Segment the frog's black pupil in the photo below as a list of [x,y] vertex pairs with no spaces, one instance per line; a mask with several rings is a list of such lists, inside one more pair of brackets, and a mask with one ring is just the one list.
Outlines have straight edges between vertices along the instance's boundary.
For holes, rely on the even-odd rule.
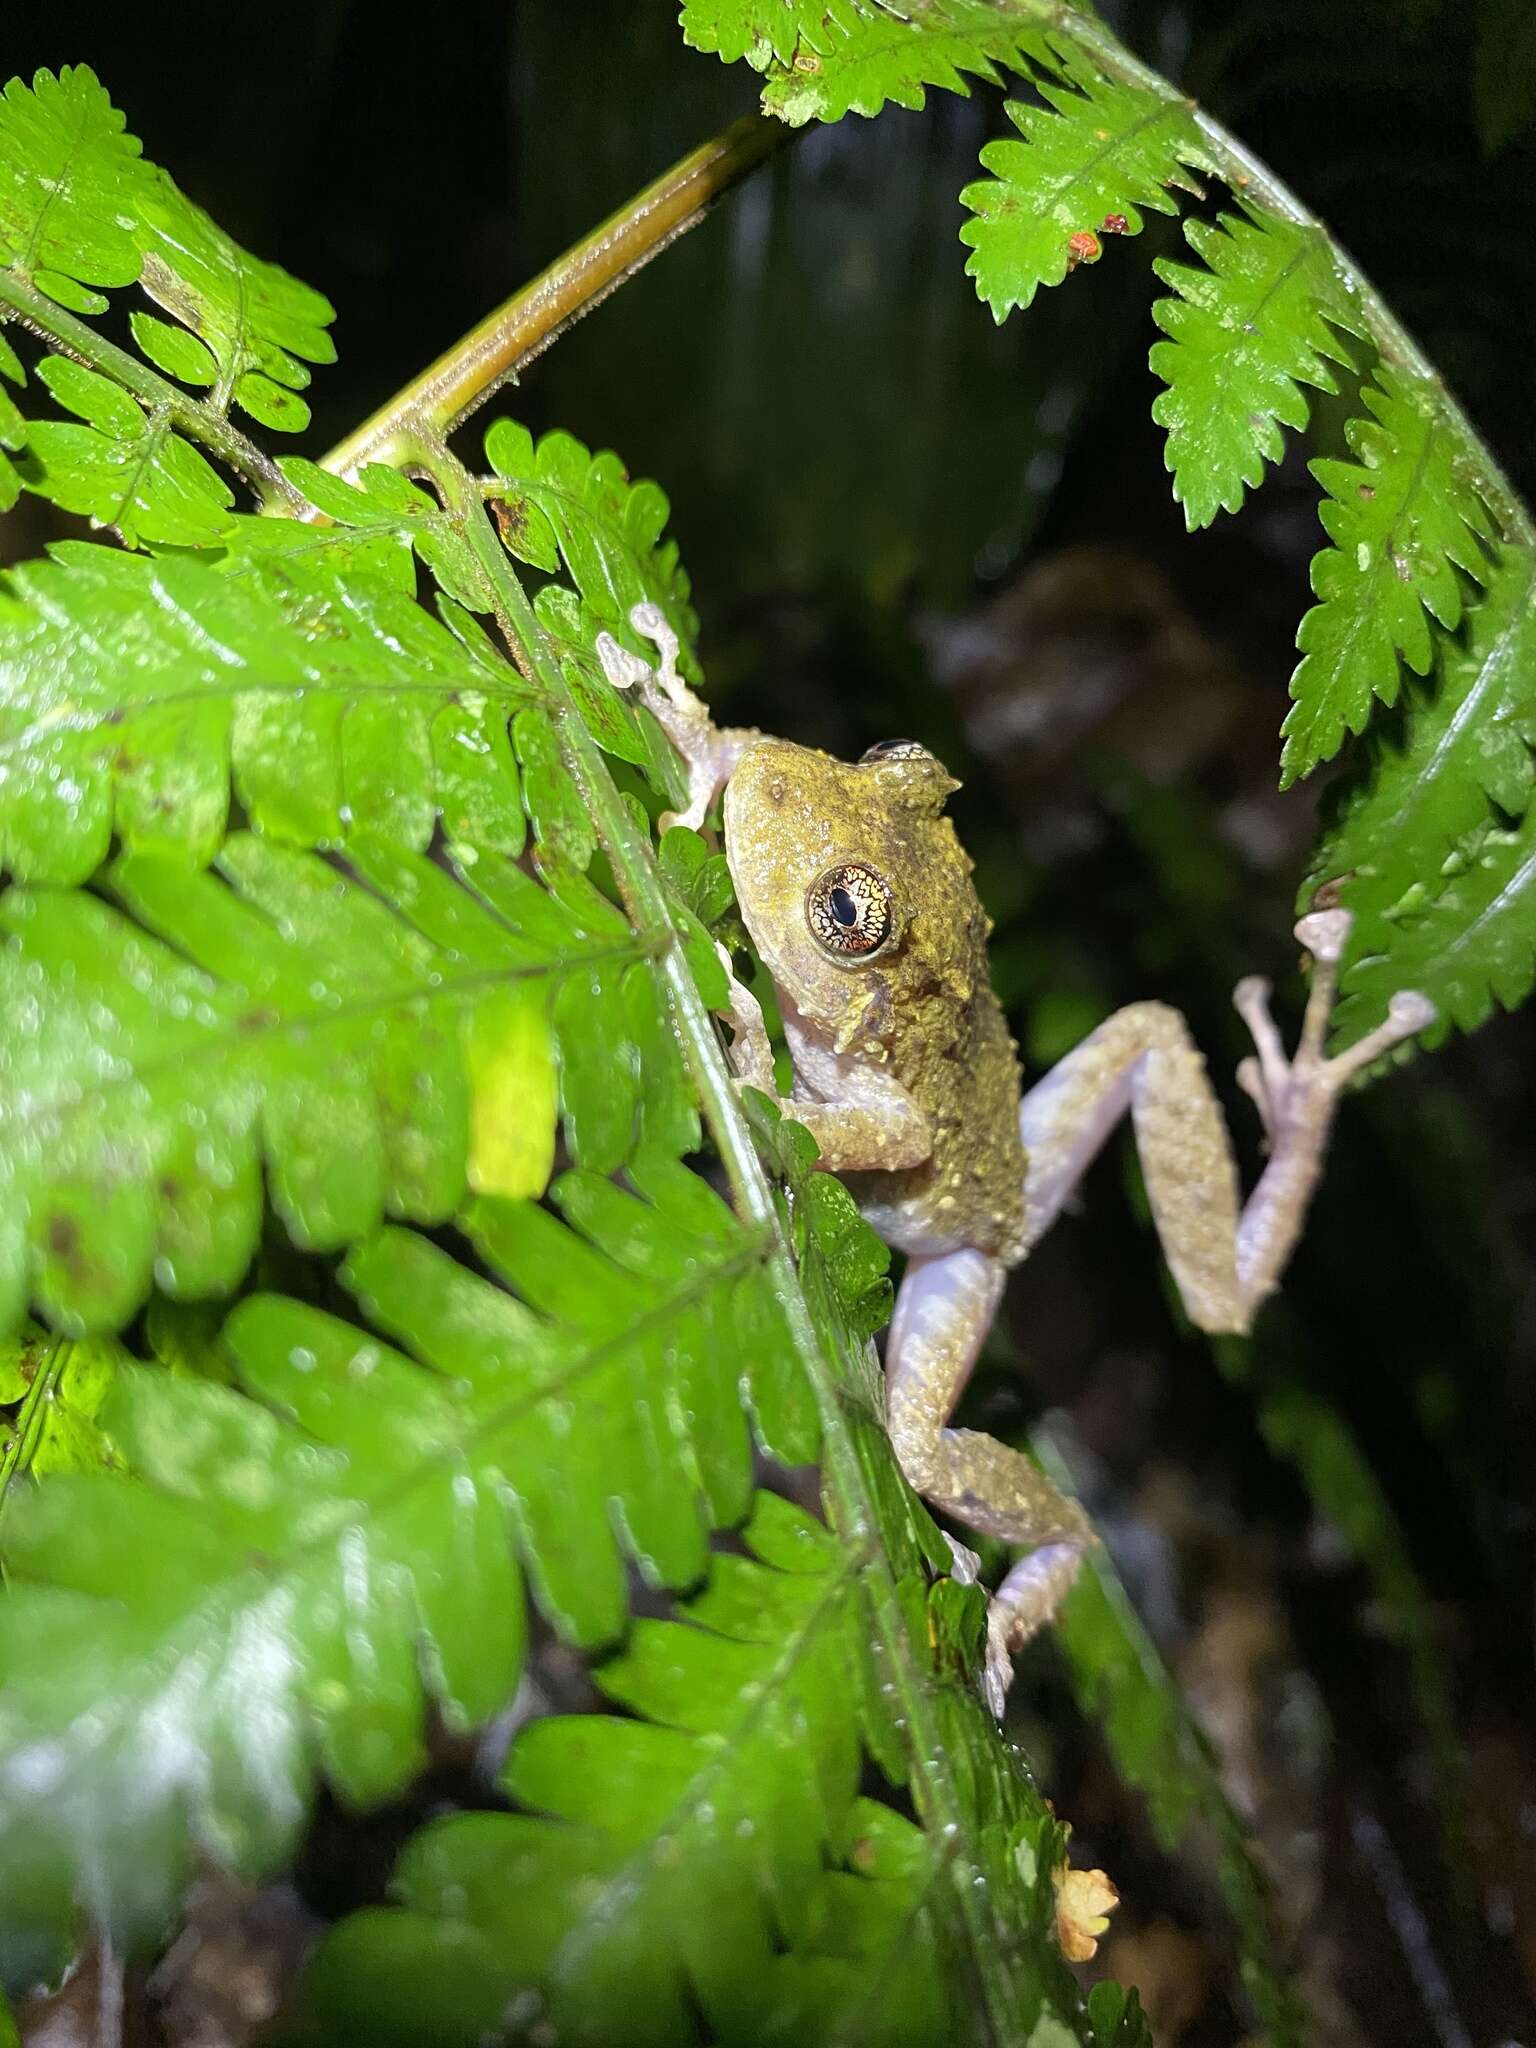
[[854,899],[846,889],[839,886],[833,888],[829,893],[829,906],[833,916],[840,925],[847,927],[853,927],[858,922],[858,910]]

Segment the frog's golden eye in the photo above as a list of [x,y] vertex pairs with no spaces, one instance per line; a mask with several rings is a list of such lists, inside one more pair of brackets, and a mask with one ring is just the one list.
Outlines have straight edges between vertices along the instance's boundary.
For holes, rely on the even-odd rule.
[[874,744],[866,750],[860,758],[861,765],[928,758],[928,750],[919,743],[909,739],[889,739]]
[[836,959],[859,960],[871,956],[888,941],[893,927],[892,894],[888,884],[876,870],[862,863],[845,862],[826,870],[812,884],[806,896],[806,915],[811,933],[823,950]]

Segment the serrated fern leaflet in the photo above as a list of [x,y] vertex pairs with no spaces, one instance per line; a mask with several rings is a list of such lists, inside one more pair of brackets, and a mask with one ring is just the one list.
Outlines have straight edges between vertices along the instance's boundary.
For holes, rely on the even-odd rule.
[[852,112],[872,117],[887,103],[921,108],[929,86],[965,93],[967,75],[995,83],[1001,66],[1021,68],[1028,56],[1042,54],[1046,44],[1038,26],[979,0],[794,0],[685,0],[680,23],[687,41],[730,62],[741,58],[769,76],[762,92],[763,110],[797,126],[812,120],[835,121]]
[[1355,461],[1320,459],[1311,468],[1327,493],[1319,515],[1333,545],[1314,560],[1311,580],[1319,602],[1303,619],[1296,640],[1304,656],[1290,684],[1294,703],[1285,723],[1284,777],[1295,780],[1337,751],[1346,734],[1362,731],[1375,698],[1390,706],[1398,696],[1401,660],[1417,675],[1427,674],[1434,658],[1430,618],[1451,629],[1459,623],[1464,605],[1458,569],[1478,583],[1486,579],[1489,517],[1474,489],[1457,475],[1455,444],[1441,423],[1384,365],[1362,396],[1371,417],[1352,422],[1347,433]]
[[1166,459],[1190,529],[1209,525],[1219,509],[1235,511],[1283,450],[1281,427],[1305,427],[1309,411],[1302,385],[1329,392],[1337,389],[1327,359],[1350,368],[1352,359],[1335,329],[1359,327],[1359,316],[1341,290],[1321,231],[1271,216],[1226,215],[1218,226],[1192,219],[1184,230],[1204,269],[1159,260],[1153,268],[1179,296],[1156,303],[1153,316],[1170,339],[1153,346],[1150,367],[1170,387],[1154,402],[1153,417],[1168,430]]
[[1074,236],[1140,232],[1142,208],[1171,214],[1178,208],[1170,186],[1197,190],[1188,172],[1211,165],[1209,152],[1187,104],[1145,87],[1109,78],[1080,56],[1052,52],[1065,82],[1041,81],[1042,108],[1010,101],[1007,112],[1024,139],[992,142],[982,150],[981,164],[995,176],[966,186],[960,200],[976,217],[963,226],[960,238],[972,248],[965,268],[999,322],[1015,307],[1028,307],[1040,286],[1060,283],[1079,258]]
[[[67,65],[57,74],[39,70],[31,86],[13,79],[0,99],[0,319],[17,319],[68,349],[71,359],[43,363],[34,397],[49,393],[74,420],[26,419],[16,397],[0,401],[0,506],[25,486],[135,543],[207,544],[227,528],[234,498],[197,443],[249,477],[273,472],[229,420],[233,407],[270,428],[292,432],[307,426],[309,365],[335,360],[327,328],[333,311],[322,295],[244,251],[151,164],[88,67]],[[173,321],[134,309],[129,323],[138,358],[86,324],[110,307],[109,293],[137,284]],[[6,344],[0,374],[21,385],[21,363]]]

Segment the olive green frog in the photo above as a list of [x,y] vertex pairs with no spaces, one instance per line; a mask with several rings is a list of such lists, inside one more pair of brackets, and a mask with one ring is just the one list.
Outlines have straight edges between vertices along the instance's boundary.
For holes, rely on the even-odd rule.
[[[676,671],[677,642],[658,607],[636,606],[630,624],[660,650],[656,671],[604,633],[597,650],[610,683],[640,690],[688,766],[689,804],[677,821],[700,829],[723,788],[724,847],[744,922],[774,987],[794,1068],[794,1096],[782,1106],[817,1139],[821,1166],[844,1177],[872,1227],[907,1259],[885,1348],[887,1430],[912,1486],[968,1528],[1029,1548],[990,1601],[985,1696],[1000,1716],[1016,1649],[1051,1618],[1073,1582],[1092,1533],[1084,1513],[1025,1457],[982,1434],[948,1426],[1013,1266],[1024,1258],[1061,1209],[1114,1125],[1129,1110],[1159,1241],[1188,1314],[1202,1330],[1242,1333],[1286,1266],[1317,1179],[1336,1100],[1349,1075],[1434,1020],[1434,1006],[1417,993],[1395,996],[1387,1022],[1336,1059],[1321,1052],[1350,915],[1336,908],[1303,917],[1295,933],[1314,961],[1310,994],[1296,1056],[1286,1059],[1260,978],[1243,980],[1233,997],[1257,1048],[1237,1077],[1257,1106],[1270,1147],[1267,1167],[1245,1204],[1221,1111],[1182,1017],[1159,1002],[1138,1002],[1112,1015],[1028,1092],[987,968],[988,923],[944,803],[958,785],[926,749],[910,741],[885,741],[851,764],[755,731],[717,728]],[[737,1080],[777,1097],[770,1045],[756,999],[732,978],[729,1018]],[[972,1574],[975,1560],[956,1544],[957,1571]]]

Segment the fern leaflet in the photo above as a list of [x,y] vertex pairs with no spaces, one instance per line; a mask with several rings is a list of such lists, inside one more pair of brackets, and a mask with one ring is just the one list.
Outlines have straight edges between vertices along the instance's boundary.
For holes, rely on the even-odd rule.
[[1491,533],[1489,517],[1476,492],[1457,475],[1455,442],[1442,423],[1385,364],[1362,396],[1372,418],[1351,422],[1347,435],[1356,461],[1321,459],[1310,466],[1328,494],[1319,515],[1333,545],[1314,558],[1311,585],[1320,602],[1304,616],[1296,639],[1303,656],[1290,685],[1294,704],[1284,723],[1283,780],[1293,781],[1336,753],[1346,734],[1362,731],[1375,701],[1394,704],[1400,687],[1399,656],[1418,676],[1428,674],[1434,656],[1429,617],[1454,630],[1464,610],[1457,568],[1480,583],[1488,575],[1482,540]]
[[1170,186],[1196,191],[1189,169],[1211,167],[1210,155],[1187,103],[1140,85],[1113,79],[1075,51],[1052,51],[1052,61],[1064,76],[1039,85],[1045,108],[1009,102],[1006,112],[1025,140],[996,140],[982,149],[981,162],[994,178],[971,183],[960,198],[975,216],[960,232],[972,251],[965,268],[1000,323],[1014,307],[1028,307],[1040,286],[1060,283],[1078,258],[1074,236],[1140,232],[1142,208],[1168,213],[1178,210]]
[[1044,55],[1046,41],[1036,25],[985,0],[685,0],[681,21],[686,41],[727,61],[743,58],[769,77],[762,94],[763,110],[797,127],[811,120],[836,121],[853,111],[871,117],[889,102],[920,109],[928,86],[965,93],[966,74],[996,83],[1000,65],[1022,70],[1027,57]]
[[1155,400],[1152,416],[1168,430],[1166,460],[1190,530],[1210,524],[1219,509],[1237,511],[1246,489],[1262,482],[1265,462],[1279,461],[1283,446],[1280,427],[1304,428],[1309,414],[1303,384],[1331,393],[1337,388],[1325,358],[1352,368],[1352,358],[1334,329],[1360,329],[1359,317],[1339,283],[1322,231],[1268,214],[1224,215],[1219,226],[1191,219],[1184,230],[1204,269],[1158,260],[1153,269],[1179,296],[1155,303],[1154,318],[1170,339],[1153,346],[1150,367],[1170,387]]
[[95,287],[121,288],[137,280],[142,260],[132,223],[149,195],[155,173],[89,67],[65,66],[58,76],[40,70],[31,86],[12,78],[0,99],[0,264],[76,313],[99,314],[109,303]]
[[1341,1039],[1354,1039],[1380,1020],[1393,993],[1415,986],[1433,997],[1446,1019],[1467,1030],[1484,1021],[1497,1001],[1511,1008],[1529,992],[1536,953],[1536,883],[1531,826],[1536,738],[1536,568],[1526,555],[1510,548],[1497,557],[1484,601],[1470,613],[1462,642],[1442,638],[1435,686],[1409,683],[1399,717],[1374,731],[1364,774],[1339,804],[1314,860],[1309,892],[1325,883],[1358,919],[1338,1020]]
[[29,882],[82,882],[104,858],[115,832],[129,848],[177,846],[199,861],[212,857],[227,826],[231,786],[255,826],[277,838],[312,846],[340,842],[354,823],[376,826],[416,848],[427,845],[439,814],[449,830],[515,854],[523,843],[523,821],[505,728],[506,713],[533,693],[469,631],[432,618],[409,595],[409,559],[337,573],[338,549],[316,546],[307,528],[256,521],[226,537],[232,548],[251,531],[261,542],[230,554],[222,571],[198,559],[139,560],[95,543],[61,544],[52,559],[12,571],[0,587],[0,843],[8,869]]
[[[0,320],[17,318],[75,359],[44,363],[40,383],[76,421],[39,420],[29,430],[14,399],[0,405],[0,501],[8,505],[23,485],[137,543],[205,544],[229,526],[230,491],[191,442],[201,442],[245,475],[276,473],[228,422],[232,406],[274,429],[293,431],[308,424],[308,407],[297,394],[309,381],[309,364],[334,361],[328,301],[278,268],[249,256],[149,162],[89,68],[78,66],[10,82],[0,100]],[[83,322],[109,308],[108,291],[137,283],[175,322],[135,309],[129,323],[143,363]],[[19,384],[21,364],[6,345],[0,373]],[[209,392],[206,399],[189,397],[182,385]]]
[[[860,2038],[920,2043],[944,2027],[936,1948],[918,1935],[932,1858],[922,1834],[857,1793],[861,1610],[851,1558],[804,1512],[760,1494],[743,1534],[749,1557],[716,1556],[707,1586],[672,1619],[638,1622],[620,1654],[596,1668],[599,1689],[631,1717],[545,1717],[517,1738],[501,1777],[520,1813],[457,1816],[415,1839],[394,1881],[399,1908],[356,1914],[325,1944],[306,1987],[320,2038],[342,2039],[362,2021],[377,2041],[482,2040],[508,2009],[535,2011],[566,2041],[602,2044],[619,2008],[632,2014],[626,2037],[639,2047],[691,2038],[693,2009],[700,2008],[717,2039],[742,2036],[739,1953],[759,1950],[767,2009],[751,2017],[752,2037],[838,2040],[857,2017]],[[830,1905],[856,1916],[836,1946],[863,1971],[819,1970],[815,1950],[833,1935]],[[877,1997],[886,1971],[900,1969],[911,2001]],[[823,1977],[849,2011],[815,2006]],[[861,1989],[874,2009],[860,2014],[850,1993]]]

